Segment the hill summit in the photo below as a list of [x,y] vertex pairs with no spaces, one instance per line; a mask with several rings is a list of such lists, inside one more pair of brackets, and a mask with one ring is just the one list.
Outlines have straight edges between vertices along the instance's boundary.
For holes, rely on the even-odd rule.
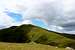
[[[29,24],[23,24],[25,25],[17,26],[12,26],[12,27],[0,30],[0,41],[4,42],[17,43],[26,43],[33,42],[42,44],[55,46],[60,47],[70,47],[75,48],[74,45],[75,47],[75,38],[74,40],[75,36],[73,35],[62,34],[55,32],[46,30],[46,29],[36,26]],[[72,37],[72,38],[71,39],[71,37]]]

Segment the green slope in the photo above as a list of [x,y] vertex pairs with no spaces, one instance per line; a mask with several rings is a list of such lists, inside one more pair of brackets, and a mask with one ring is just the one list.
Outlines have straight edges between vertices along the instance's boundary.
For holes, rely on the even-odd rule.
[[58,33],[46,30],[40,27],[35,26],[28,24],[30,25],[23,25],[15,27],[5,28],[7,29],[0,30],[0,41],[6,42],[10,42],[14,43],[12,42],[17,43],[26,43],[33,42],[42,44],[54,46],[60,47],[64,48],[62,47],[70,47],[74,48],[75,44],[75,40],[70,38],[66,36],[64,36],[65,34],[64,35],[58,34]]

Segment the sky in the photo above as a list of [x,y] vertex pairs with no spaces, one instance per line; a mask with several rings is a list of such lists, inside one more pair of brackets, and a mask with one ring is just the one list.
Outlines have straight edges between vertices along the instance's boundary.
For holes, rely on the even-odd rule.
[[75,0],[0,0],[1,1],[0,4],[0,29],[6,28],[16,25],[14,26],[18,26],[24,24],[31,24],[39,26],[47,29],[50,30],[62,33],[75,34]]

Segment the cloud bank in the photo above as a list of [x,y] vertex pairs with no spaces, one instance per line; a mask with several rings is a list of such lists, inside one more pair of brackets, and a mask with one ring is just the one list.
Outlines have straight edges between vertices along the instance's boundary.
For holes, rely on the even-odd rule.
[[[75,13],[74,15],[75,11],[75,5],[74,7],[75,3],[75,0],[0,0],[1,1],[0,6],[0,25],[3,26],[7,27],[10,26],[23,24],[26,23],[24,24],[29,24],[29,23],[33,24],[32,20],[34,19],[38,19],[44,22],[45,26],[46,24],[47,26],[46,30],[47,29],[54,31],[67,33],[71,33],[74,34],[75,32],[75,23],[74,25],[75,21]],[[8,14],[4,12],[9,11],[21,14],[22,15],[21,18],[22,18],[20,22],[15,21],[13,17],[12,19],[12,17],[7,15]]]

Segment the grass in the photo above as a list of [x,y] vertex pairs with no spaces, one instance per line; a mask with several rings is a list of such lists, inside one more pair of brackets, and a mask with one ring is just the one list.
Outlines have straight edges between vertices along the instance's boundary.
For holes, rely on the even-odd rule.
[[52,46],[40,44],[33,43],[35,44],[31,43],[6,43],[0,42],[0,50],[68,50],[64,48],[56,48]]

